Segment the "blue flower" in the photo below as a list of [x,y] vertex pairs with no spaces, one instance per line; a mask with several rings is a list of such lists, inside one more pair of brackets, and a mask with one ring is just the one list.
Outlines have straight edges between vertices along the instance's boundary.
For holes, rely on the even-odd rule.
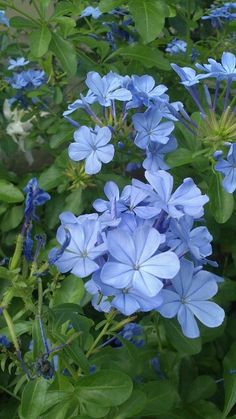
[[107,238],[107,244],[109,252],[113,259],[106,262],[101,271],[101,279],[103,283],[118,289],[122,289],[131,287],[145,297],[153,297],[157,295],[163,286],[163,284],[160,278],[172,278],[179,271],[179,261],[176,255],[172,252],[156,253],[160,245],[163,241],[163,237],[155,229],[147,227],[140,227],[134,231],[132,235],[126,231],[118,230],[109,232]]
[[142,149],[146,149],[150,143],[154,142],[155,143],[167,144],[169,140],[169,136],[174,129],[174,125],[173,122],[161,122],[162,118],[162,115],[158,109],[154,108],[149,108],[143,113],[138,113],[134,115],[132,119],[134,127],[138,133],[135,138],[135,143],[138,147]]
[[[75,223],[71,225],[67,225],[65,230],[63,225],[58,228],[57,235],[57,240],[62,246],[66,239],[66,228],[69,232],[71,237],[69,244],[64,251],[64,252],[54,263],[61,273],[70,272],[81,278],[87,277],[89,275],[99,269],[99,265],[94,260],[106,252],[106,247],[104,243],[98,244],[98,237],[100,229],[99,223],[94,220],[85,220]],[[54,254],[55,250],[53,248],[49,255],[49,259]]]
[[80,16],[83,17],[93,16],[92,17],[92,18],[97,19],[102,15],[102,13],[98,7],[95,7],[89,6],[85,8],[82,12]]
[[209,76],[208,75],[202,74],[196,74],[196,71],[193,69],[189,67],[181,67],[176,64],[171,64],[171,66],[173,69],[178,75],[180,77],[181,81],[180,83],[187,87],[190,87],[200,82],[198,81],[205,78]]
[[8,70],[11,70],[15,68],[27,65],[30,62],[23,57],[19,57],[15,59],[9,59],[9,63]]
[[147,171],[145,174],[146,178],[153,188],[156,194],[155,198],[156,202],[156,205],[167,213],[172,217],[178,219],[184,215],[189,215],[195,218],[198,218],[202,216],[204,212],[203,209],[203,205],[209,201],[209,198],[205,195],[201,195],[201,191],[195,184],[191,178],[186,178],[183,182],[176,190],[172,195],[173,185],[173,177],[167,172],[161,170],[153,174]]
[[126,105],[126,109],[135,108],[139,107],[143,105],[148,106],[155,103],[160,101],[167,100],[167,95],[163,94],[168,90],[165,85],[161,85],[155,86],[155,82],[154,78],[148,75],[139,76],[133,75],[130,80],[127,84],[128,89],[131,91],[133,97],[131,101]]
[[0,346],[4,346],[7,350],[10,346],[10,343],[5,335],[1,335],[0,338]]
[[122,78],[118,76],[114,73],[110,72],[106,75],[102,77],[96,72],[92,71],[87,74],[86,83],[90,90],[87,95],[93,94],[98,102],[103,106],[107,107],[112,105],[112,101],[116,100],[121,101],[129,101],[132,97],[132,95],[128,89],[122,87]]
[[82,97],[79,99],[77,99],[72,103],[68,105],[68,109],[67,110],[63,112],[63,116],[65,117],[70,114],[74,112],[76,110],[80,108],[87,110],[88,106],[89,105],[95,102],[96,102],[96,96],[90,91],[89,91],[86,96],[80,95]]
[[223,80],[228,79],[235,80],[236,78],[236,58],[234,54],[229,52],[223,52],[221,59],[221,63],[219,63],[215,60],[210,58],[208,60],[208,64],[196,64],[197,68],[204,71],[208,73],[207,76],[210,77],[214,77],[218,79],[219,80]]
[[224,310],[215,303],[208,300],[216,294],[218,288],[214,276],[209,272],[201,270],[194,274],[194,266],[192,262],[182,259],[181,264],[181,268],[178,274],[171,280],[172,286],[162,291],[163,303],[157,310],[165,317],[170,318],[177,316],[178,321],[180,324],[184,335],[190,338],[196,338],[200,335],[198,326],[195,317],[202,323],[208,327],[217,327],[221,325],[224,319]]
[[153,142],[149,144],[146,150],[146,157],[144,161],[143,162],[143,167],[150,172],[153,173],[159,170],[168,170],[169,166],[165,163],[164,158],[165,154],[169,153],[173,151],[177,148],[177,142],[175,138],[176,137],[170,136],[169,140],[166,144],[156,143]]
[[49,256],[48,260],[50,264],[55,264],[55,263],[63,254],[65,250],[69,245],[70,244],[71,236],[70,232],[67,229],[65,232],[65,239],[63,243],[61,245],[60,249],[58,249],[56,248],[51,250]]
[[4,25],[9,27],[10,25],[9,26],[9,21],[5,14],[5,11],[4,10],[0,10],[0,24]]
[[46,82],[46,76],[44,71],[42,70],[35,70],[31,69],[29,70],[25,70],[19,73],[14,73],[12,77],[6,79],[11,86],[16,89],[31,88],[39,87],[44,83]]
[[149,296],[148,297],[141,292],[137,291],[134,287],[130,286],[123,289],[114,289],[113,293],[114,297],[111,302],[111,306],[115,308],[119,311],[126,316],[129,316],[136,312],[140,311],[143,312],[147,312],[158,308],[161,304],[163,300],[162,299],[161,292],[153,297]]
[[232,193],[236,190],[236,143],[232,143],[230,147],[229,151],[227,155],[227,160],[226,160],[221,157],[219,157],[218,161],[215,166],[215,170],[223,174],[224,178],[222,184],[224,188],[227,192]]
[[25,188],[24,187],[24,192],[26,192],[25,207],[25,217],[27,221],[28,222],[31,218],[35,220],[39,219],[38,218],[35,213],[37,205],[38,206],[40,206],[50,199],[50,195],[43,190],[43,189],[39,188],[38,182],[36,178],[32,178],[27,184]]
[[85,126],[83,126],[76,130],[74,134],[75,143],[70,144],[68,151],[70,158],[75,161],[80,161],[85,159],[85,172],[88,174],[94,174],[98,173],[101,169],[103,163],[109,163],[113,159],[114,155],[114,147],[112,144],[108,144],[111,139],[111,130],[107,127],[96,127],[94,131]]
[[107,201],[103,199],[98,199],[94,201],[93,206],[97,212],[111,212],[112,209],[115,204],[117,216],[119,216],[121,212],[122,212],[126,210],[126,206],[124,202],[120,199],[120,194],[119,189],[115,182],[111,181],[110,181],[105,184],[104,188],[104,192],[106,196],[109,200]]
[[167,46],[165,50],[166,52],[172,55],[175,55],[180,53],[184,53],[186,52],[187,44],[185,41],[174,38],[171,42],[167,44]]
[[212,5],[208,15],[202,16],[201,20],[211,20],[211,23],[214,28],[220,28],[222,24],[222,22],[227,21],[231,21],[235,19],[236,19],[236,13],[232,13],[236,8],[236,3],[226,2],[223,6],[219,7],[216,8],[215,5]]
[[144,340],[142,336],[143,332],[143,328],[139,324],[131,322],[131,323],[126,324],[123,328],[119,333],[117,338],[114,343],[118,346],[122,346],[122,342],[118,339],[120,335],[123,339],[130,341],[132,343],[138,348],[142,347],[144,344]]
[[31,237],[31,231],[32,225],[29,225],[27,229],[26,227],[26,233],[23,245],[23,254],[27,262],[31,262],[33,259],[33,247],[34,243]]
[[211,242],[213,238],[206,227],[202,226],[197,227],[193,229],[194,220],[191,216],[185,216],[177,220],[172,219],[170,222],[169,230],[167,234],[167,240],[168,244],[173,251],[180,257],[188,252],[192,255],[193,259],[201,263],[206,263],[206,257],[212,254],[212,249]]

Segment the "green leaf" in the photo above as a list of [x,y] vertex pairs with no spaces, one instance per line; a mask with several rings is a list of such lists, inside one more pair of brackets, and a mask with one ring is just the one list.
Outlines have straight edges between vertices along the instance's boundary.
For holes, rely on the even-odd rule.
[[89,364],[88,360],[85,355],[83,351],[80,347],[79,345],[78,338],[75,342],[74,340],[70,345],[64,347],[63,351],[67,356],[68,359],[72,359],[78,367],[80,367],[84,372],[88,373],[89,371]]
[[29,37],[30,41],[30,45],[32,54],[36,57],[40,57],[44,55],[48,50],[49,44],[51,40],[52,36],[51,32],[50,31],[46,25],[43,25],[41,28],[31,32],[30,36]]
[[194,339],[187,338],[182,332],[179,326],[175,320],[164,320],[163,318],[164,328],[165,326],[166,335],[168,339],[175,349],[182,355],[188,354],[189,355],[196,354],[200,352],[201,350],[201,340],[200,338]]
[[236,362],[236,343],[234,342],[231,347],[229,351],[225,357],[223,362],[224,368],[224,380],[225,398],[224,409],[222,418],[226,418],[235,404],[236,404],[236,374],[234,374],[230,373],[231,370],[235,370]]
[[[20,336],[25,333],[27,333],[32,330],[32,323],[29,321],[26,321],[22,322],[14,323],[14,329],[16,336]],[[12,341],[12,339],[8,328],[6,327],[7,328],[0,329],[0,333],[1,335],[5,335],[9,341]]]
[[15,228],[19,225],[23,218],[24,211],[22,206],[15,206],[5,213],[2,219],[1,226],[1,230],[5,232],[6,232]]
[[101,0],[99,3],[99,8],[102,13],[106,13],[123,4],[125,2],[122,0]]
[[117,406],[125,402],[131,395],[133,386],[132,381],[127,375],[121,372],[117,371],[108,370],[104,370],[91,375],[80,379],[76,388],[77,390],[79,399],[85,402],[89,403],[93,403],[103,407]]
[[15,16],[10,19],[10,27],[14,27],[20,29],[32,28],[32,29],[37,27],[40,26],[35,23],[37,22],[32,22],[32,21],[26,18],[19,16]]
[[181,147],[174,151],[175,152],[170,153],[166,159],[167,164],[172,168],[181,166],[187,164],[191,163],[193,160],[193,153],[189,150]]
[[89,415],[85,417],[87,418],[85,419],[96,418],[94,419],[101,418],[105,418],[107,414],[108,414],[110,409],[106,407],[100,406],[99,406],[96,404],[90,402],[88,403],[82,403],[80,406],[80,411],[82,414]]
[[40,187],[47,191],[48,191],[56,187],[61,184],[61,183],[64,179],[64,175],[60,169],[56,165],[52,165],[52,166],[44,171],[39,177],[39,181]]
[[171,383],[167,381],[153,381],[143,385],[142,390],[146,393],[147,399],[146,406],[142,412],[142,417],[149,416],[156,416],[156,414],[160,415],[165,414],[172,409],[173,405],[177,401],[178,397],[175,389]]
[[38,356],[44,352],[44,347],[42,339],[42,336],[40,328],[39,320],[37,317],[33,324],[32,332],[33,350],[33,355],[34,359],[38,358]]
[[43,413],[47,411],[53,407],[59,404],[59,403],[63,403],[73,398],[73,388],[71,392],[70,385],[70,383],[68,383],[69,391],[63,390],[48,390],[45,396],[44,403],[44,404],[41,411]]
[[60,419],[65,419],[73,417],[71,416],[72,414],[74,419],[74,412],[78,413],[78,403],[76,399],[71,397],[74,395],[72,394],[69,401],[61,399],[60,401],[61,403],[55,406],[46,414],[40,417],[40,419],[53,419],[51,418]]
[[[186,416],[184,416],[184,419],[190,419],[188,418],[195,419],[222,419],[222,413],[218,408],[216,405],[211,402],[202,400],[200,400],[190,405],[186,406]],[[173,419],[176,419],[176,416],[173,416]],[[182,419],[182,415],[180,415],[180,419]]]
[[0,179],[0,202],[2,201],[8,203],[14,203],[21,202],[24,200],[24,196],[22,192],[15,186],[11,183],[3,179]]
[[50,45],[50,49],[53,53],[58,59],[64,71],[65,71],[69,74],[73,75],[76,73],[77,67],[77,59],[75,51],[73,46],[70,42],[65,40],[59,35],[55,33],[52,34],[52,39]]
[[54,296],[54,305],[58,305],[66,303],[72,303],[79,304],[82,299],[84,295],[84,282],[79,278],[72,275],[67,276],[62,283],[60,288],[56,289]]
[[41,12],[43,16],[45,16],[47,9],[49,6],[51,2],[51,0],[40,0],[39,3],[39,7]]
[[78,189],[72,192],[66,197],[65,202],[65,209],[74,213],[77,215],[81,214],[83,212],[84,208],[84,199],[82,199],[83,195],[83,192],[81,188],[80,190],[78,187]]
[[38,419],[43,407],[46,394],[49,385],[48,381],[41,378],[37,378],[36,380],[28,382],[24,389],[22,396],[21,404],[19,410],[19,415],[20,419]]
[[147,399],[145,393],[139,390],[134,390],[131,395],[129,399],[126,402],[119,406],[117,415],[114,415],[114,419],[121,419],[132,418],[140,413],[143,409],[146,403]]
[[202,399],[210,398],[216,391],[217,387],[216,386],[215,380],[211,377],[206,375],[199,375],[191,384],[189,391],[186,397],[186,402],[191,403],[196,401]]
[[164,26],[165,20],[165,8],[161,0],[131,0],[129,3],[129,8],[132,16],[134,20],[136,29],[142,37],[143,41],[147,43],[153,41],[162,30]]
[[55,22],[64,27],[67,27],[68,29],[72,28],[76,26],[76,21],[73,19],[69,17],[65,16],[57,16],[59,17],[54,17],[51,19],[54,23]]
[[213,175],[211,181],[208,193],[210,200],[210,209],[213,216],[217,222],[221,224],[226,223],[231,216],[234,208],[234,200],[233,195],[225,191],[222,186],[222,179],[221,175],[217,173],[217,174]]
[[116,50],[116,51],[106,58],[105,62],[117,56],[123,58],[125,62],[132,60],[141,62],[145,67],[150,68],[154,67],[162,70],[169,71],[171,68],[169,62],[164,58],[162,53],[156,48],[154,49],[148,46],[134,45],[129,46],[120,48]]

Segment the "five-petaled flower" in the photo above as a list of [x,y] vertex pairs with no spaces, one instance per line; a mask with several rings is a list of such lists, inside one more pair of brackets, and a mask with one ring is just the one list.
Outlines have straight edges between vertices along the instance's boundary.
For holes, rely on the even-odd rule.
[[172,318],[176,316],[184,334],[190,338],[195,338],[200,335],[198,326],[195,317],[202,323],[208,327],[217,327],[221,325],[224,319],[224,310],[215,303],[208,300],[214,296],[217,292],[218,287],[214,275],[206,271],[201,271],[194,274],[194,264],[191,262],[182,258],[180,272],[171,280],[172,285],[162,291],[163,303],[157,310],[166,318]]
[[76,130],[74,134],[75,143],[70,144],[68,152],[71,159],[75,161],[80,161],[85,159],[85,172],[88,174],[94,174],[98,173],[101,169],[103,163],[109,163],[113,159],[114,155],[114,146],[111,144],[107,144],[110,142],[112,135],[110,129],[107,127],[96,127],[94,131],[85,126],[83,126]]

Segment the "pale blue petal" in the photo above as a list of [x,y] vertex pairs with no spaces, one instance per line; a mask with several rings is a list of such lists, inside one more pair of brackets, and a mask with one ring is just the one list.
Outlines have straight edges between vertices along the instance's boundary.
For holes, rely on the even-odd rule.
[[131,296],[127,294],[120,293],[119,295],[115,296],[111,303],[113,307],[114,307],[126,316],[129,316],[139,310],[140,307],[139,306],[138,302]]
[[192,313],[188,308],[186,305],[181,305],[180,309],[179,309],[177,317],[182,329],[183,334],[188,337],[191,338],[196,338],[200,336],[199,329],[196,321],[193,314]]
[[112,136],[111,131],[108,127],[101,127],[103,128],[99,128],[97,132],[96,138],[94,142],[95,146],[98,148],[99,148],[105,145],[110,141]]
[[180,268],[180,263],[178,258],[174,252],[168,251],[163,253],[162,253],[152,257],[141,265],[142,271],[143,272],[151,274],[159,278],[166,279],[170,279],[174,277],[178,272]]
[[108,163],[113,160],[115,150],[113,145],[111,144],[110,144],[96,150],[96,154],[98,159],[102,162],[104,163]]
[[77,276],[81,278],[87,277],[98,269],[99,269],[99,265],[92,260],[88,258],[79,258],[73,268],[71,272],[72,273]]
[[134,271],[134,274],[132,284],[133,288],[138,291],[141,295],[148,297],[153,297],[157,295],[163,287],[163,283],[155,276],[157,275],[150,274],[142,269]]
[[161,294],[163,298],[163,302],[159,308],[158,309],[158,310],[163,317],[168,318],[172,318],[176,316],[180,307],[181,304],[179,295],[175,292],[171,290],[163,289],[161,293]]
[[135,246],[133,240],[128,232],[120,230],[116,230],[108,233],[107,239],[107,243],[110,254],[116,259],[125,264],[132,266],[135,261]]
[[134,233],[133,242],[134,240],[135,248],[135,262],[140,265],[144,262],[151,258],[156,251],[160,245],[162,241],[161,235],[160,234],[156,229],[148,227],[139,227]]
[[192,313],[206,326],[211,328],[220,326],[223,323],[225,315],[224,311],[220,306],[213,302],[207,301],[194,301],[190,303],[188,303],[188,306]]
[[98,173],[101,169],[102,165],[100,160],[99,160],[97,156],[96,151],[94,151],[86,158],[85,165],[85,172],[88,174],[94,174]]
[[74,161],[79,161],[83,160],[88,157],[91,152],[91,149],[87,143],[86,145],[75,143],[73,143],[69,145],[68,152],[70,159]]
[[133,269],[127,265],[121,263],[115,262],[107,262],[103,267],[101,273],[101,280],[106,284],[119,289],[129,286],[132,280],[133,276]]
[[190,261],[185,259],[181,259],[180,266],[180,270],[178,274],[173,278],[172,279],[171,283],[172,282],[173,286],[180,297],[185,297],[188,293],[189,288],[191,287],[193,274],[194,270],[194,264]]

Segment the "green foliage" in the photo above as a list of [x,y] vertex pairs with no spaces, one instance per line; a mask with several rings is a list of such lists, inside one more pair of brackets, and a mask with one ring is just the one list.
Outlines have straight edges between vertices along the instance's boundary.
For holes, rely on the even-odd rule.
[[[115,419],[137,418],[178,419],[236,419],[236,377],[235,314],[236,288],[235,275],[236,261],[234,196],[223,189],[221,175],[214,170],[213,153],[217,148],[213,140],[210,145],[205,142],[206,126],[189,95],[171,69],[171,63],[194,68],[196,62],[206,62],[209,57],[219,60],[223,51],[235,51],[235,21],[227,22],[217,29],[201,19],[210,4],[204,0],[102,0],[95,2],[84,0],[43,0],[24,2],[21,10],[17,1],[2,0],[0,6],[10,18],[10,29],[1,24],[0,39],[1,72],[0,97],[3,109],[0,115],[1,140],[0,145],[0,299],[0,336],[8,338],[9,346],[0,345],[0,388],[1,406],[0,419],[87,419],[92,418]],[[174,177],[177,188],[185,177],[191,177],[201,190],[209,196],[206,212],[206,225],[213,236],[213,259],[219,263],[218,271],[212,266],[208,268],[226,279],[219,286],[219,293],[214,300],[225,308],[226,319],[220,327],[212,329],[201,326],[201,338],[191,339],[184,336],[177,322],[172,319],[157,319],[156,313],[138,313],[134,317],[125,317],[116,312],[106,314],[97,312],[91,305],[91,296],[85,289],[83,280],[71,274],[59,274],[55,267],[48,264],[48,252],[56,245],[55,232],[59,223],[59,215],[64,211],[72,211],[76,216],[91,212],[94,200],[103,196],[104,183],[112,180],[121,188],[130,183],[133,177],[144,182],[143,169],[129,173],[126,169],[129,162],[141,163],[143,156],[133,143],[134,134],[130,124],[133,114],[142,110],[131,110],[129,120],[124,119],[117,104],[117,121],[107,108],[101,111],[93,105],[101,121],[79,109],[69,116],[75,121],[73,126],[62,115],[69,105],[87,93],[84,81],[89,71],[97,71],[102,75],[112,71],[126,76],[150,74],[158,84],[166,84],[171,102],[181,100],[193,121],[189,129],[176,120],[174,133],[179,147],[165,158]],[[114,131],[115,159],[94,177],[86,175],[83,163],[74,163],[69,159],[67,150],[76,129],[76,124],[90,126],[103,125],[105,121]],[[23,243],[15,236],[21,231],[24,220],[24,188],[29,179],[37,176],[40,187],[51,194],[51,199],[45,206],[37,209],[38,221],[34,221],[31,233],[33,238],[38,234],[46,238],[46,244],[33,263],[20,258]],[[6,81],[13,73],[29,69],[45,70],[45,83],[36,88],[14,89]],[[139,347],[119,334],[125,323],[133,322],[143,325],[143,345]],[[165,51],[167,44],[176,37],[188,43],[186,53],[171,55]],[[29,66],[7,70],[9,57],[14,59],[23,56],[29,60]],[[88,6],[99,7],[102,14],[97,20],[91,17],[81,18],[81,12]],[[224,92],[218,98],[217,106],[223,108]],[[194,133],[194,122],[201,124],[198,132]],[[13,98],[13,102],[7,111],[7,100]],[[17,241],[16,252],[12,268],[12,257]],[[4,317],[2,309],[7,310],[9,318]],[[201,101],[204,96],[203,90],[198,94]],[[33,256],[37,249],[34,241]],[[119,149],[118,141],[125,146]],[[116,7],[119,13],[112,13]]]
[[166,12],[168,17],[168,10],[164,2],[157,0],[130,0],[129,3],[129,8],[135,23],[136,28],[145,43],[148,43],[154,40],[160,33],[164,27]]

